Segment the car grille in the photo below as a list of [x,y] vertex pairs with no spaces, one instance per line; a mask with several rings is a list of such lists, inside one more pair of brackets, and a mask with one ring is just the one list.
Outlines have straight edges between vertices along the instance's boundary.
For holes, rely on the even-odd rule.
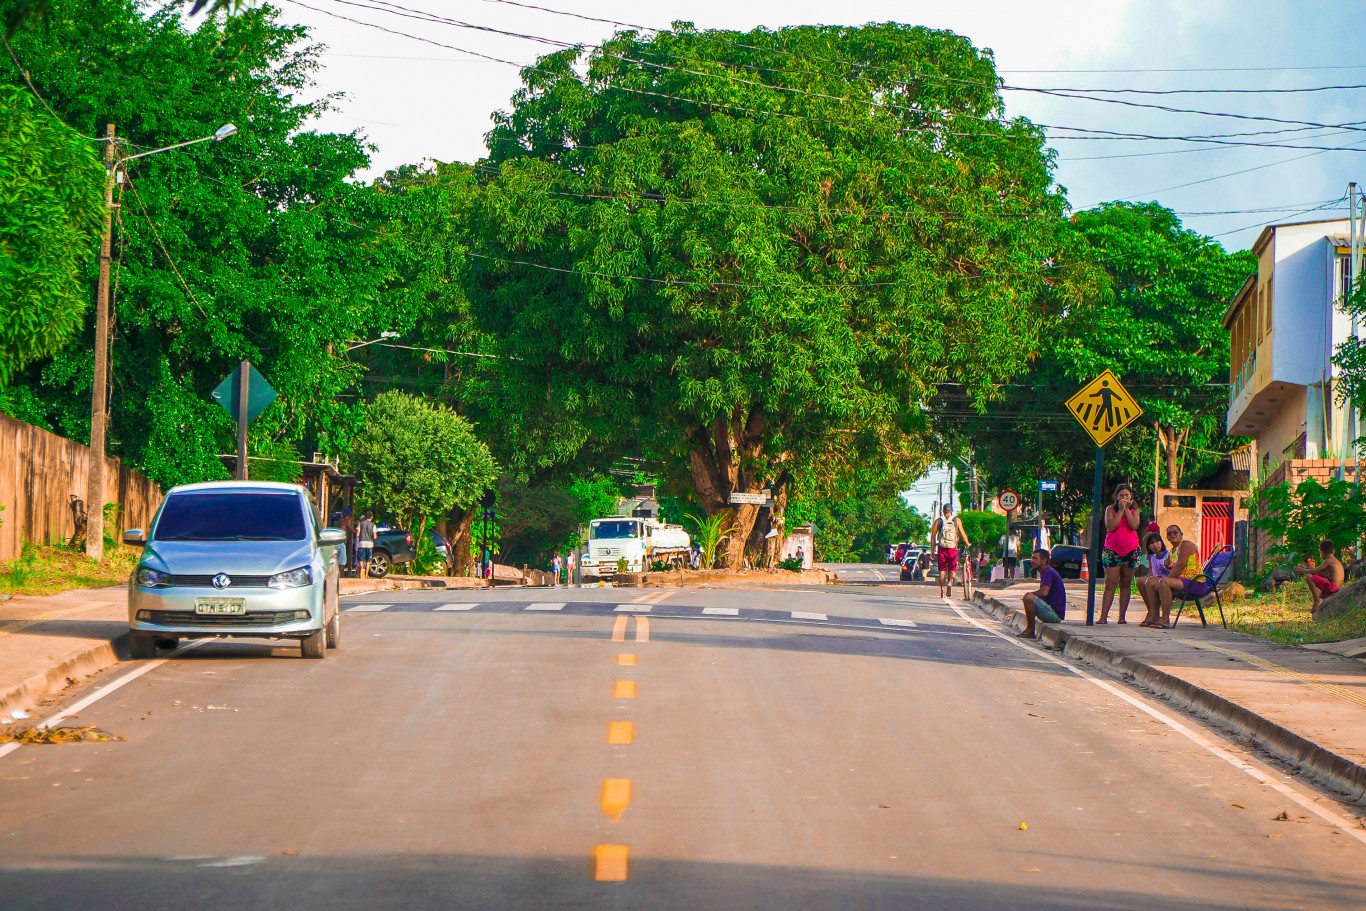
[[274,611],[252,612],[240,615],[209,615],[197,614],[192,611],[151,611],[148,622],[160,625],[177,626],[221,627],[272,626],[295,622],[294,611]]
[[[178,574],[172,575],[171,584],[177,587],[213,588],[212,580],[217,574],[202,575]],[[261,575],[238,575],[227,574],[232,581],[228,588],[254,587],[258,588],[267,586],[271,576]]]

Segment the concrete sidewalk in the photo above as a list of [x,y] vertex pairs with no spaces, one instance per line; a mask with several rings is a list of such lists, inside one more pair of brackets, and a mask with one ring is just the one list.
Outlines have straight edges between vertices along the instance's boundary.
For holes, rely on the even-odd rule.
[[[1130,606],[1131,623],[1085,626],[1085,591],[1068,599],[1068,618],[1061,624],[1039,624],[1042,644],[1076,660],[1136,684],[1232,733],[1356,802],[1366,802],[1366,662],[1320,650],[1280,644],[1220,628],[1216,608],[1209,627],[1203,628],[1192,604],[1173,630],[1153,630],[1136,625],[1146,610],[1137,598]],[[1030,583],[976,593],[975,604],[1017,630],[1024,629],[1023,595],[1037,588]]]

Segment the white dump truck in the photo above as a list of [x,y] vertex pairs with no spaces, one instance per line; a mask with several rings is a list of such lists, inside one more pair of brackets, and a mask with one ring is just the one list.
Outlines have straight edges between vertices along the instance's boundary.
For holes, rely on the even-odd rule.
[[691,538],[682,526],[662,524],[653,519],[633,517],[615,517],[592,520],[589,524],[588,543],[580,565],[584,580],[610,578],[617,573],[620,560],[625,559],[628,572],[647,572],[657,561],[679,566],[686,564],[690,556]]

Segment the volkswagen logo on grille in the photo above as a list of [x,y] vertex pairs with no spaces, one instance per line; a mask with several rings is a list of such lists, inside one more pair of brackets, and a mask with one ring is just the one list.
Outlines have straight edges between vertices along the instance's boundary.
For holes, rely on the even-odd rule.
[[224,589],[230,586],[232,582],[230,577],[223,573],[219,573],[212,578],[211,583],[216,589]]

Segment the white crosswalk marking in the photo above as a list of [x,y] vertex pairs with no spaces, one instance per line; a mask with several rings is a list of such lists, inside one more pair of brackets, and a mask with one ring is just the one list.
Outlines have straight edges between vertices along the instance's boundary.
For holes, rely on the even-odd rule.
[[885,626],[902,627],[915,627],[918,625],[914,622],[909,620],[895,619],[879,618],[879,622]]
[[385,610],[391,606],[390,604],[359,604],[346,609],[345,612],[376,612]]
[[561,611],[566,605],[565,603],[532,603],[525,608],[526,611]]
[[739,610],[735,608],[708,607],[703,609],[702,613],[705,615],[730,616],[739,616]]
[[620,604],[615,608],[615,612],[649,613],[652,609],[651,605],[629,604]]
[[805,620],[828,621],[828,614],[817,612],[811,612],[791,611],[791,617],[795,620]]
[[478,607],[479,603],[450,603],[438,605],[433,609],[436,611],[467,611],[472,610]]

